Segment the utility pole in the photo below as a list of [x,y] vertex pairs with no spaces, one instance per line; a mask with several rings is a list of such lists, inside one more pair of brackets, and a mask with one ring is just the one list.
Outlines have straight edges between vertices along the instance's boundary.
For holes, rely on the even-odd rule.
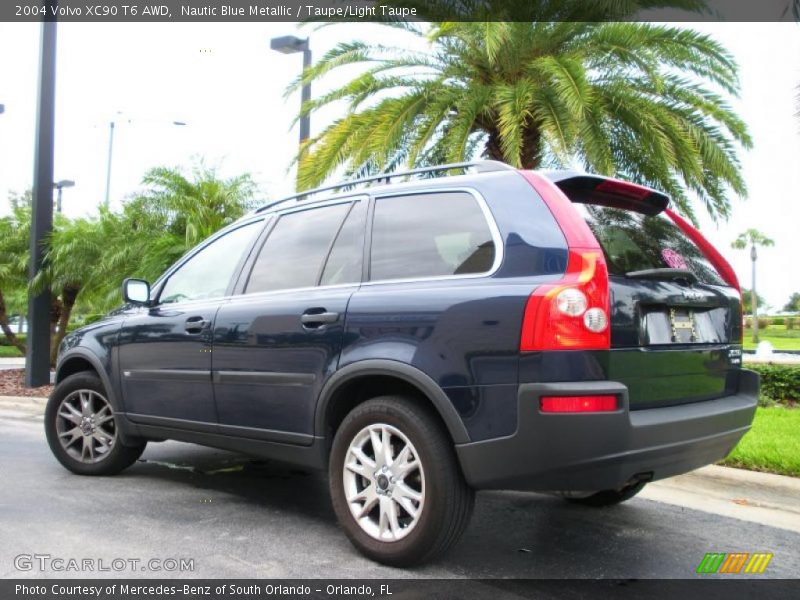
[[[104,207],[108,209],[110,202],[110,193],[112,169],[112,163],[115,131],[117,119],[123,114],[119,112],[109,123],[109,136],[107,160],[106,185],[104,203]],[[186,126],[186,122],[175,120],[170,123],[175,126]],[[133,121],[129,118],[125,120],[129,123]]]
[[[36,141],[34,161],[33,199],[31,221],[29,280],[33,280],[42,268],[46,249],[44,244],[52,230],[53,214],[54,133],[55,125],[55,97],[57,22],[45,20],[42,24],[40,47],[40,59],[36,127]],[[29,328],[27,341],[25,384],[28,388],[50,384],[50,321],[51,293],[46,289],[35,294],[28,292],[28,314]],[[46,0],[48,13],[57,8],[58,0]]]
[[109,139],[107,161],[106,188],[105,192],[104,205],[107,209],[109,207],[110,197],[111,172],[112,168],[112,159],[115,125],[115,121],[111,119],[109,126]]

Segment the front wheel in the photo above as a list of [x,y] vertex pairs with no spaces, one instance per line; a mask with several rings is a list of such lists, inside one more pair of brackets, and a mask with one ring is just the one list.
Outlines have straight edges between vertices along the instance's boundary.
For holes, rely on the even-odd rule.
[[358,406],[345,417],[334,438],[329,468],[331,497],[338,520],[353,544],[370,559],[393,566],[410,566],[427,562],[441,555],[458,540],[468,523],[474,503],[474,493],[464,480],[451,442],[431,411],[408,398],[387,396],[373,399]]
[[82,372],[71,375],[58,384],[50,396],[46,408],[44,425],[49,446],[54,455],[63,466],[76,474],[89,475],[109,475],[116,474],[134,463],[141,455],[145,447],[145,442],[132,446],[123,444],[119,434],[117,420],[102,382],[95,373]]

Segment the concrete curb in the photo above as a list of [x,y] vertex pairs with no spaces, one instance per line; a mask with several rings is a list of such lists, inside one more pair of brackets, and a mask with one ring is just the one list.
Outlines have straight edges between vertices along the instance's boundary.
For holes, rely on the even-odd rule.
[[800,479],[791,477],[715,465],[711,465],[683,475],[648,484],[639,497],[692,509],[793,531],[800,533],[800,504],[797,500],[800,496]]

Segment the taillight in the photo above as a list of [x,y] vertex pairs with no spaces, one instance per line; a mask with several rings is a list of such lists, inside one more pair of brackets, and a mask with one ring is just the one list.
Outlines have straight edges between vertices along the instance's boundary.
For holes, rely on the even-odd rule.
[[609,312],[609,287],[607,269],[602,250],[569,249],[569,259],[566,273],[558,283],[539,286],[528,299],[523,320],[520,351],[610,349]]
[[586,395],[582,396],[542,396],[540,399],[540,411],[548,413],[566,413],[589,412],[607,412],[616,411],[618,407],[617,397],[613,395]]
[[603,252],[596,238],[584,220],[574,208],[571,202],[557,186],[546,178],[533,171],[521,171],[522,176],[529,182],[543,200],[555,218],[565,237],[569,251],[567,269],[561,280],[555,283],[538,286],[528,299],[523,320],[520,347],[520,351],[610,349],[609,314],[609,284],[608,273]]

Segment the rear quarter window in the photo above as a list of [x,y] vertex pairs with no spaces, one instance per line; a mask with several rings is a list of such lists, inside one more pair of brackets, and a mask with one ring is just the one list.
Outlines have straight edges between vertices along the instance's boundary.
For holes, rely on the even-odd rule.
[[477,199],[468,192],[452,191],[376,198],[371,249],[370,279],[374,281],[482,274],[491,271],[498,251],[487,219]]

